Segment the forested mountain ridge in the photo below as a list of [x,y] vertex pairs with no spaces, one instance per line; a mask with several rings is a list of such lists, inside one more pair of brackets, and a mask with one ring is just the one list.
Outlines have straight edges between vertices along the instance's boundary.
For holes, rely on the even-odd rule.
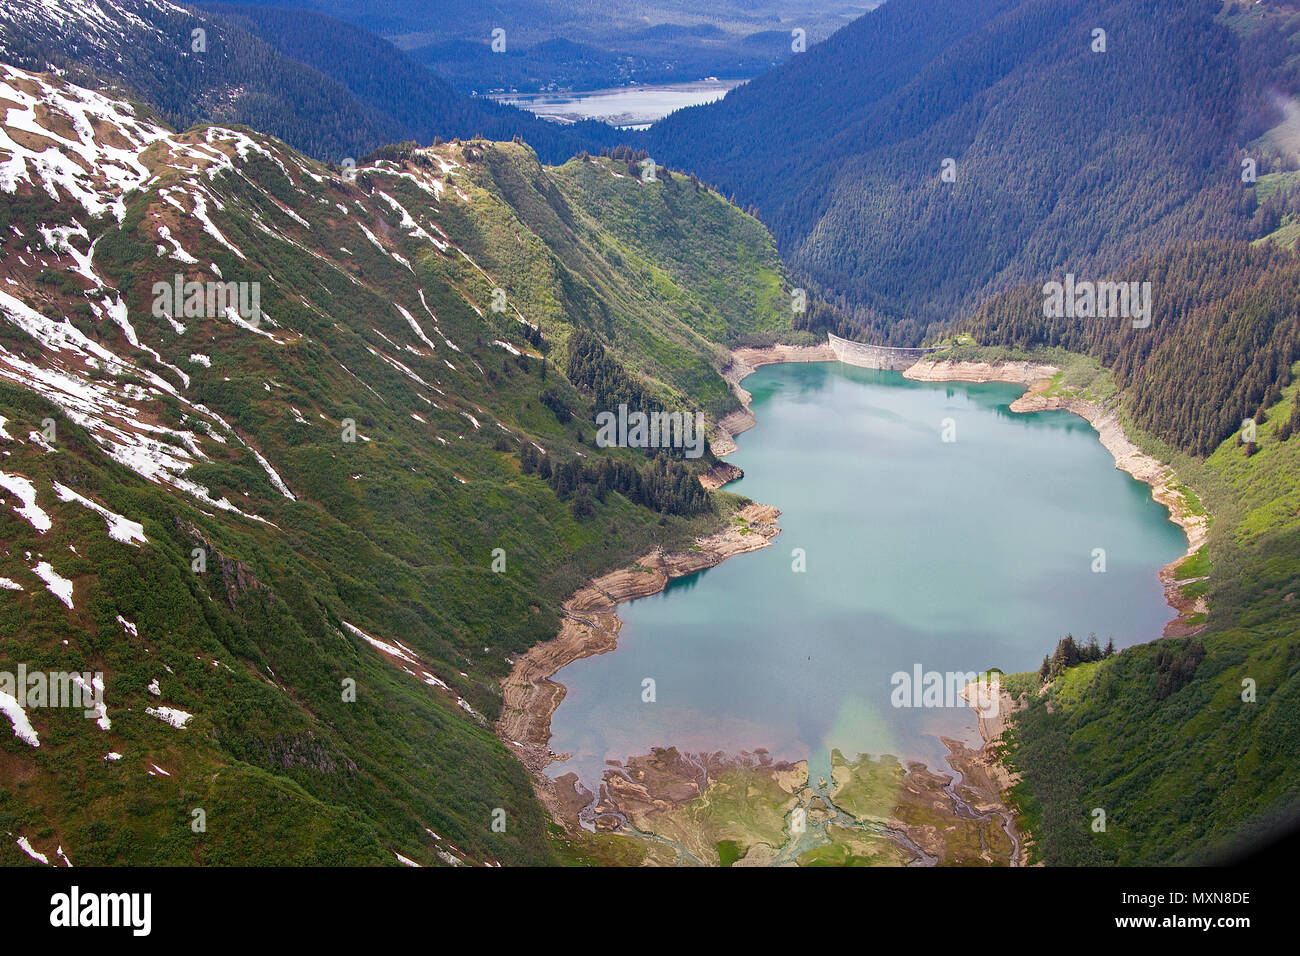
[[1044,317],[1044,291],[1038,286],[1019,287],[990,299],[962,326],[983,344],[1024,349],[1059,347],[1093,357],[1112,371],[1117,385],[1124,390],[1135,424],[1158,439],[1190,455],[1205,457],[1240,428],[1242,420],[1264,415],[1291,382],[1292,366],[1300,357],[1300,260],[1294,251],[1242,241],[1213,241],[1181,245],[1142,259],[1109,277],[1116,282],[1150,282],[1153,309],[1149,328],[1136,329],[1119,319]]
[[200,8],[249,31],[293,61],[303,63],[342,84],[365,105],[400,123],[401,136],[392,139],[413,140],[425,146],[437,139],[477,137],[500,141],[521,137],[548,163],[561,163],[584,149],[594,151],[620,143],[626,136],[603,123],[588,121],[566,126],[544,121],[525,111],[455,91],[448,82],[384,39],[332,17],[306,11],[220,3],[203,3]]
[[186,8],[161,0],[13,0],[0,9],[0,60],[30,69],[63,68],[85,85],[119,84],[155,107],[169,124],[180,129],[202,122],[247,125],[276,137],[320,160],[337,163],[390,143],[412,139],[427,145],[438,139],[483,135],[505,141],[521,134],[549,162],[561,162],[585,148],[596,149],[619,138],[611,128],[591,122],[564,129],[523,111],[463,95],[382,39],[343,22],[309,12],[219,6]]
[[1251,47],[1219,17],[1218,0],[1075,0],[1050,4],[1021,0],[893,0],[716,104],[679,111],[650,129],[646,146],[658,160],[692,170],[743,204],[755,204],[786,258],[849,308],[871,307],[895,316],[895,341],[919,341],[926,331],[1002,288],[1059,273],[1106,273],[1179,240],[1246,237],[1253,206],[1241,178],[1240,147],[1264,131],[1274,111],[1265,89],[1276,62]]
[[[102,721],[65,709],[5,708],[0,823],[52,859],[61,851],[75,864],[554,863],[556,850],[525,771],[490,730],[512,656],[556,633],[560,602],[590,576],[725,524],[735,496],[701,492],[698,464],[593,444],[592,415],[601,394],[567,377],[571,336],[602,342],[610,373],[668,407],[701,407],[727,393],[714,365],[737,308],[718,273],[754,290],[745,329],[788,327],[780,268],[770,238],[754,220],[680,176],[643,183],[614,160],[585,158],[547,169],[525,145],[469,141],[387,150],[351,174],[330,169],[261,134],[207,125],[173,133],[142,108],[45,76],[2,66],[0,141],[0,441],[5,502],[0,508],[0,666],[104,673]],[[653,214],[665,233],[630,236],[619,222]],[[682,248],[711,257],[708,275],[683,257]],[[6,863],[33,862],[10,841]],[[240,295],[211,304],[228,282]]]
[[[1061,400],[1080,397],[1115,411],[1129,436],[1151,455],[1172,465],[1183,507],[1209,522],[1209,540],[1169,577],[1184,613],[1171,635],[1100,660],[1068,662],[1037,675],[1014,675],[1005,684],[1028,707],[1013,717],[1005,760],[1024,775],[1012,793],[1036,842],[1035,859],[1062,865],[1220,863],[1282,833],[1300,805],[1300,735],[1294,717],[1300,704],[1300,309],[1300,256],[1273,243],[1219,240],[1173,246],[1116,271],[1113,280],[1151,283],[1153,309],[1147,326],[1116,318],[1046,318],[1042,286],[1024,286],[995,296],[961,325],[975,344],[954,348],[951,358],[1039,358],[1066,366],[1047,391]],[[1105,809],[1106,829],[1092,828],[1096,808]]]

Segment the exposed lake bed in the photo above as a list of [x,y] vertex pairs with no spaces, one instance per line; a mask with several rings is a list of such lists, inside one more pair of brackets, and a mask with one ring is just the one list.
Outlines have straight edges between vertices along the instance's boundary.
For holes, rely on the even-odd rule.
[[[977,673],[987,669],[1032,670],[1066,632],[1124,646],[1157,637],[1169,616],[1157,572],[1184,552],[1185,540],[1147,488],[1117,470],[1090,425],[1069,413],[1016,414],[1024,383],[936,384],[835,364],[773,365],[746,379],[758,424],[732,459],[746,474],[728,490],[784,507],[778,545],[689,576],[666,575],[659,587],[625,595],[605,646],[565,661],[541,767],[553,789],[573,793],[561,801],[589,826],[616,826],[660,844],[655,853],[693,862],[998,862],[1021,855],[974,717],[964,702],[899,708],[891,678],[902,672]],[[784,841],[740,819],[706,822],[744,780],[743,791],[770,792],[766,804],[722,813],[758,819],[782,811]],[[873,782],[875,816],[864,820],[843,804],[856,776]],[[802,786],[771,789],[762,779],[792,780],[790,767]],[[683,841],[682,815],[704,828]]]

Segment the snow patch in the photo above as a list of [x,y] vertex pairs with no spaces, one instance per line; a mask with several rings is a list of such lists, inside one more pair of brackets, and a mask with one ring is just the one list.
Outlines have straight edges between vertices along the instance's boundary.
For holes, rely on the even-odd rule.
[[415,658],[411,656],[399,645],[395,646],[371,636],[348,622],[342,621],[344,627],[376,648],[386,654],[406,661],[413,664],[419,663]]
[[178,729],[183,729],[193,715],[179,709],[165,706],[156,708],[150,707],[145,710],[146,714],[153,716],[165,722]]
[[[419,339],[431,349],[436,349],[435,345],[427,336],[412,315],[400,305],[395,303],[395,306],[406,320]],[[421,289],[421,298],[423,301],[423,295]]]
[[0,692],[0,711],[8,717],[12,724],[15,736],[34,747],[39,747],[39,741],[37,733],[32,726],[23,708],[14,696],[5,692]]
[[45,582],[48,590],[52,593],[70,609],[74,609],[73,596],[73,582],[59,575],[48,562],[42,561],[32,571]]
[[66,502],[75,501],[84,507],[97,513],[107,521],[109,536],[119,542],[138,545],[148,542],[141,524],[126,518],[101,506],[58,482],[54,482],[53,487],[60,500]]
[[35,850],[25,837],[18,837],[16,843],[25,853],[35,860],[43,864],[48,865],[49,861],[46,855]]
[[30,481],[23,476],[13,475],[0,471],[0,486],[20,499],[21,507],[14,507],[14,512],[28,521],[41,535],[52,529],[52,522],[48,514],[36,504],[36,492]]

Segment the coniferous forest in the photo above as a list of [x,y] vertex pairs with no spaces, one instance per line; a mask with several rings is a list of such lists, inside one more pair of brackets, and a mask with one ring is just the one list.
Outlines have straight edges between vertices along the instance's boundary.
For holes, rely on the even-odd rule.
[[1300,262],[1292,250],[1243,242],[1217,241],[1181,246],[1144,258],[1116,275],[1117,280],[1151,281],[1153,308],[1150,328],[1135,329],[1123,318],[1044,318],[1042,289],[1028,286],[996,296],[978,310],[966,327],[983,343],[1021,348],[1058,347],[1090,355],[1112,370],[1118,385],[1128,391],[1131,411],[1139,425],[1161,439],[1193,455],[1204,456],[1239,429],[1242,423],[1276,403],[1292,379],[1293,364],[1300,358]]

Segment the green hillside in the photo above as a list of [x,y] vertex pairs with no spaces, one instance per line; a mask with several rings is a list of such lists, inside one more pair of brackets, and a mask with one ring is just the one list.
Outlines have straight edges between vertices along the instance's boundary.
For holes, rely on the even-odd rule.
[[[39,745],[0,735],[0,824],[52,857],[59,846],[75,864],[366,863],[554,863],[548,818],[534,799],[528,775],[491,731],[512,656],[557,632],[559,603],[589,576],[722,525],[736,498],[700,489],[693,476],[704,464],[593,446],[594,396],[567,380],[568,340],[578,329],[605,345],[612,370],[666,406],[726,410],[732,401],[718,372],[720,344],[746,331],[783,329],[781,272],[770,238],[753,219],[678,176],[642,184],[614,160],[576,160],[558,169],[541,166],[528,146],[477,141],[387,152],[349,179],[264,136],[203,126],[175,135],[131,110],[49,78],[8,70],[0,100],[47,103],[38,140],[9,128],[25,149],[88,150],[100,158],[53,202],[29,156],[13,193],[0,193],[0,256],[10,280],[0,288],[0,470],[29,482],[48,529],[8,490],[0,510],[0,575],[16,587],[0,591],[0,666],[104,672],[108,730],[74,710],[28,709]],[[154,314],[155,282],[260,282],[261,316]],[[102,514],[57,493],[56,483],[141,527],[145,543],[114,540]],[[36,572],[44,562],[73,586],[69,608]],[[4,863],[31,862],[11,841]],[[196,808],[207,815],[203,833],[191,829]],[[496,809],[505,810],[505,832],[491,828]],[[191,716],[175,727],[161,707]]]
[[[1131,648],[1110,659],[1073,668],[1039,694],[1029,693],[1030,708],[1016,719],[1009,763],[1026,775],[1016,791],[1037,839],[1039,858],[1054,864],[1147,864],[1212,862],[1265,836],[1270,827],[1291,819],[1300,791],[1300,729],[1295,719],[1300,698],[1300,441],[1279,441],[1276,433],[1294,407],[1294,385],[1270,422],[1259,427],[1260,450],[1250,457],[1230,439],[1203,462],[1171,454],[1181,478],[1195,489],[1215,517],[1209,546],[1209,620],[1194,637],[1162,640]],[[1093,808],[1106,810],[1106,832],[1091,830]],[[1254,701],[1243,700],[1247,679],[1254,682]],[[1184,568],[1179,577],[1195,577],[1199,569]]]
[[[1214,862],[1266,836],[1272,827],[1291,819],[1300,793],[1300,488],[1300,395],[1294,253],[1241,243],[1194,244],[1133,266],[1126,275],[1152,277],[1159,294],[1150,329],[1110,319],[1043,320],[1041,289],[1018,289],[990,301],[968,324],[980,357],[1040,356],[1060,364],[1059,356],[1087,352],[1091,358],[1066,360],[1075,384],[1055,391],[1117,402],[1126,430],[1147,452],[1175,467],[1179,482],[1212,517],[1209,543],[1177,570],[1183,596],[1208,600],[1208,613],[1189,617],[1193,633],[1132,647],[1109,659],[1072,666],[1049,682],[1029,673],[1007,679],[1029,707],[1014,718],[1006,759],[1024,778],[1014,792],[1035,842],[1034,857],[1050,864],[1152,864]],[[1105,831],[1094,830],[1095,810],[1105,810]],[[1064,635],[1044,635],[1046,653]]]

